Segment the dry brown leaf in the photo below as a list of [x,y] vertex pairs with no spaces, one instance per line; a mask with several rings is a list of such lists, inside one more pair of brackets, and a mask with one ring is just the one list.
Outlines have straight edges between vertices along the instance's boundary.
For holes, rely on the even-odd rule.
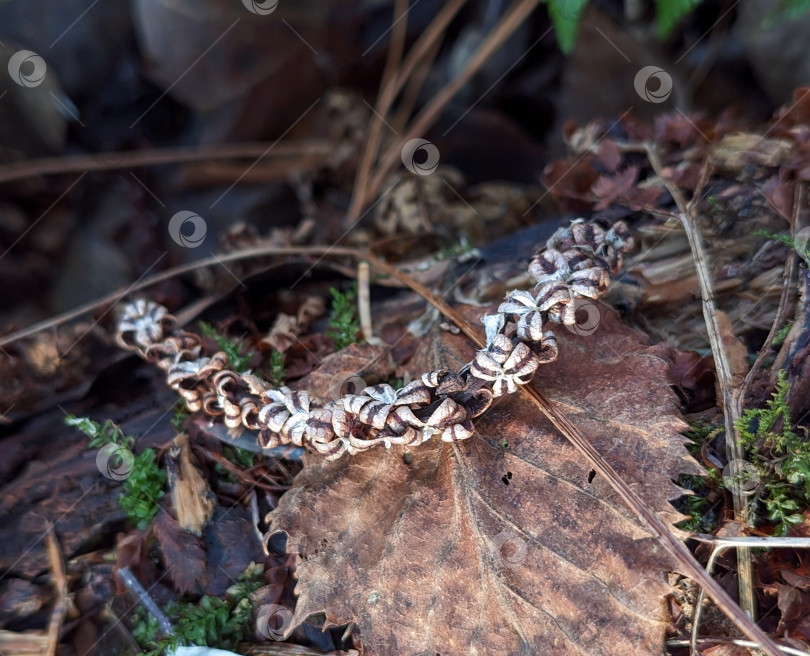
[[781,635],[785,635],[790,632],[808,616],[808,608],[810,605],[810,595],[791,585],[776,583],[776,587],[778,592],[778,607],[781,612],[777,633]]
[[587,198],[593,185],[598,180],[599,175],[587,158],[580,158],[572,162],[567,160],[556,161],[550,164],[545,168],[542,177],[542,181],[551,195],[558,200],[573,199],[580,201]]
[[718,143],[713,146],[710,156],[711,161],[718,167],[735,171],[750,165],[756,166],[775,167],[785,162],[793,147],[790,141],[783,139],[769,139],[754,133],[739,133],[724,136]]
[[659,186],[636,184],[640,168],[636,166],[630,166],[620,173],[610,176],[605,175],[601,176],[592,187],[591,192],[599,200],[594,206],[594,210],[603,210],[614,203],[620,203],[625,205],[633,211],[637,211],[646,205],[655,205],[664,190]]
[[654,121],[656,142],[661,143],[670,142],[676,144],[681,148],[686,148],[696,143],[700,144],[711,138],[714,129],[713,122],[697,116],[689,117],[681,113],[659,115]]
[[[453,445],[435,441],[414,449],[410,460],[398,449],[372,451],[328,463],[311,458],[271,516],[271,530],[288,532],[288,551],[298,554],[295,625],[312,613],[325,612],[327,625],[357,622],[367,654],[661,654],[666,626],[666,572],[676,566],[664,550],[564,438],[556,432],[525,395],[505,397],[476,423],[477,435]],[[560,360],[540,370],[536,381],[593,443],[649,506],[670,522],[682,518],[667,502],[683,492],[671,482],[681,472],[699,471],[683,447],[682,423],[668,379],[666,346],[646,347],[643,336],[624,327],[612,312],[600,306],[601,320],[595,333],[581,336],[559,329]],[[471,360],[476,352],[465,337],[443,333],[424,343],[413,366],[456,370]]]
[[810,123],[810,87],[799,87],[794,90],[792,101],[784,105],[776,111],[771,122],[771,129],[775,130],[777,134],[789,133],[791,129],[799,126],[803,127]]
[[160,512],[154,520],[153,527],[169,576],[178,592],[185,594],[204,578],[206,570],[206,562],[205,553],[201,545],[201,540],[193,535],[182,530],[177,521],[165,512]]
[[280,353],[285,353],[296,341],[300,331],[296,317],[280,312],[267,336],[260,341],[268,345]]
[[624,171],[611,176],[605,175],[601,176],[594,184],[591,189],[592,193],[599,199],[595,207],[596,210],[602,210],[618,199],[626,196],[636,182],[639,172],[639,167],[635,166],[629,166]]
[[261,341],[281,353],[285,353],[297,341],[300,334],[307,329],[312,320],[323,315],[326,311],[324,298],[315,296],[307,296],[295,316],[283,313],[279,313],[269,333]]
[[789,179],[779,179],[788,177],[780,175],[784,169],[780,169],[780,173],[770,177],[761,185],[761,192],[777,211],[782,216],[789,220],[792,212],[794,193],[794,182]]

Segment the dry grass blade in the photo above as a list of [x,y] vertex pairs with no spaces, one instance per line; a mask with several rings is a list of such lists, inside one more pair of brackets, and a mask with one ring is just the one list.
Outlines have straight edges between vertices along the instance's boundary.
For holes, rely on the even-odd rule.
[[[744,547],[767,548],[788,548],[792,549],[803,548],[810,548],[810,539],[806,538],[752,537],[730,538],[716,538],[712,535],[710,539],[706,537],[697,538],[704,542],[714,545],[706,567],[707,574],[712,574],[716,562],[720,555],[727,549]],[[703,602],[705,595],[705,590],[701,588],[696,602],[690,646],[692,654],[699,655],[698,646],[699,642],[698,635],[703,607]],[[796,651],[800,654],[806,653]]]
[[405,130],[409,119],[417,102],[419,93],[425,80],[432,69],[433,63],[441,47],[441,41],[437,40],[426,54],[413,74],[408,79],[395,113],[390,121],[392,126],[397,133]]
[[370,198],[377,194],[400,157],[401,149],[406,142],[424,133],[437,118],[443,109],[456,93],[464,86],[489,58],[515,31],[539,4],[539,0],[521,0],[513,5],[509,11],[486,37],[480,46],[470,58],[464,70],[427,104],[412,123],[406,134],[386,151],[381,160],[374,175],[366,187],[365,197]]
[[138,168],[149,166],[221,159],[238,159],[271,156],[276,157],[327,156],[334,150],[328,142],[315,140],[308,141],[277,143],[252,143],[146,149],[135,151],[124,151],[65,157],[46,158],[0,165],[0,183],[9,182],[39,175],[62,174],[67,173]]
[[264,256],[295,255],[346,256],[362,259],[365,255],[354,249],[339,247],[289,247],[268,246],[247,249],[202,259],[165,270],[157,274],[143,278],[136,283],[121,288],[97,300],[88,302],[55,317],[37,323],[0,338],[0,347],[49,329],[54,328],[85,315],[107,305],[117,303],[127,295],[134,294],[159,283],[187,273],[218,264],[244,260]]
[[386,115],[398,91],[396,87],[397,70],[401,60],[406,35],[409,6],[407,0],[397,0],[394,4],[393,30],[382,77],[375,109],[371,118],[371,126],[363,149],[355,178],[348,216],[349,225],[356,220],[355,213],[359,216],[364,198],[363,191],[378,151],[382,135],[382,129]]
[[[727,455],[729,462],[742,462],[745,457],[736,426],[742,414],[742,400],[740,386],[734,384],[731,362],[725,345],[715,305],[712,281],[701,236],[696,226],[694,214],[696,210],[695,203],[688,203],[680,189],[663,175],[663,166],[654,146],[649,144],[646,148],[648,160],[656,174],[666,186],[677,206],[679,211],[676,217],[681,223],[689,243],[701,292],[703,313],[717,372],[717,378],[723,400]],[[756,601],[754,593],[753,570],[749,549],[743,547],[737,551],[739,596],[742,609],[752,618],[756,618]],[[740,487],[735,485],[732,489],[733,504],[736,518],[746,525],[750,522],[748,502]],[[708,179],[710,165],[707,159],[701,172],[701,180]]]
[[[366,188],[380,145],[384,118],[388,113],[396,97],[410,77],[416,67],[425,57],[430,58],[450,22],[467,0],[452,0],[438,13],[429,26],[410,50],[398,71],[394,71],[392,62],[397,63],[401,55],[395,51],[401,48],[400,37],[395,33],[389,53],[368,138],[365,145],[354,184],[352,199],[347,216],[347,223],[352,224],[358,219],[368,198],[378,191],[371,192]],[[404,20],[397,27],[402,34],[401,39],[404,40],[405,28]],[[395,10],[395,14],[402,14],[400,10]]]
[[[708,647],[726,644],[744,647],[757,648],[757,643],[747,640],[731,639],[724,637],[711,637],[701,639],[697,641],[699,646]],[[779,645],[781,652],[790,656],[810,656],[807,652],[785,646]],[[666,643],[668,647],[687,647],[691,644],[686,640],[670,640]]]

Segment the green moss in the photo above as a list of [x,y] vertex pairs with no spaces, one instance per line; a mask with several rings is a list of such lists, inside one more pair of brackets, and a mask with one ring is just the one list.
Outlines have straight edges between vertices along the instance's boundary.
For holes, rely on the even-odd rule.
[[158,622],[140,606],[132,615],[132,634],[149,656],[163,656],[181,644],[232,649],[250,633],[252,604],[251,595],[263,585],[263,565],[252,564],[240,576],[237,583],[229,588],[224,599],[205,595],[195,602],[169,602],[164,609],[174,628],[174,635],[159,637]]
[[211,324],[204,322],[200,322],[200,327],[203,335],[213,340],[222,351],[227,355],[229,364],[233,369],[239,373],[244,373],[248,371],[247,365],[256,352],[249,350],[245,352],[243,346],[235,340],[219,333]]
[[329,290],[332,297],[332,305],[329,320],[329,326],[326,333],[334,341],[336,350],[341,350],[358,341],[359,321],[357,315],[357,285],[355,281],[346,292],[342,292],[333,287]]
[[123,483],[123,490],[119,500],[120,507],[126,512],[127,516],[140,530],[147,527],[159,510],[159,499],[165,495],[166,473],[158,465],[156,459],[156,452],[152,449],[145,449],[135,458],[131,474]]
[[135,442],[134,437],[126,435],[116,424],[109,420],[101,424],[92,420],[68,415],[65,419],[65,424],[76,428],[90,438],[88,448],[102,448],[111,444],[118,446],[125,450],[126,454],[112,452],[109,457],[120,461],[110,463],[112,469],[119,469],[123,463],[122,457],[132,458],[132,464],[127,478],[123,480],[122,492],[119,498],[119,505],[125,512],[129,520],[139,528],[144,530],[159,510],[158,500],[165,494],[166,474],[156,463],[156,452],[152,449],[145,449],[138,455],[133,457],[131,452]]
[[783,369],[778,373],[775,391],[763,408],[745,410],[736,425],[741,437],[741,443],[747,452],[749,461],[755,466],[760,478],[757,497],[764,506],[767,519],[776,523],[775,534],[784,536],[790,527],[803,521],[802,510],[810,505],[810,444],[806,430],[800,434],[792,422],[787,401],[789,390],[786,373]]
[[282,386],[286,377],[286,371],[284,363],[284,354],[272,348],[269,359],[267,380],[275,387],[277,388]]

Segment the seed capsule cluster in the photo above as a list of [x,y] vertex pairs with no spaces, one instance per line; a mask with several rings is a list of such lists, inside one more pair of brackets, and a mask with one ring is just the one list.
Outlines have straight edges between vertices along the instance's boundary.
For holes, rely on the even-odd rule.
[[529,273],[538,281],[532,292],[518,290],[510,291],[495,313],[483,317],[487,345],[458,373],[441,370],[428,372],[399,390],[381,383],[331,401],[319,398],[306,391],[294,391],[285,386],[277,389],[253,374],[239,374],[228,368],[228,357],[223,351],[205,357],[199,335],[178,329],[175,318],[162,306],[142,298],[125,305],[118,324],[117,340],[122,347],[136,352],[165,371],[168,385],[184,398],[190,411],[220,418],[231,429],[246,428],[257,432],[262,448],[293,444],[333,459],[363,451],[379,444],[416,446],[436,436],[447,443],[467,439],[474,433],[473,419],[486,411],[495,397],[515,392],[531,380],[539,365],[557,359],[555,334],[547,329],[550,323],[574,324],[578,299],[595,299],[606,291],[611,277],[621,267],[622,253],[633,247],[625,223],[619,222],[608,230],[580,219],[556,232],[530,262]]

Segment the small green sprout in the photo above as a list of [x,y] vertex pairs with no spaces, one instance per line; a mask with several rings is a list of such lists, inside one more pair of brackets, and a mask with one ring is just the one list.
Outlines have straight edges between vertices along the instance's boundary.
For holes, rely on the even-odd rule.
[[787,322],[777,331],[772,342],[772,347],[777,348],[781,346],[785,341],[793,325],[793,320]]
[[[164,488],[166,481],[166,473],[160,469],[156,461],[156,452],[148,447],[138,455],[133,457],[130,453],[125,454],[133,460],[123,484],[118,503],[129,519],[140,529],[145,529],[159,510],[158,500],[164,495]],[[136,438],[127,435],[113,422],[108,420],[101,424],[90,419],[68,415],[64,420],[66,425],[76,428],[90,438],[89,448],[101,448],[113,444],[131,453]],[[110,457],[121,458],[120,454],[113,452]],[[120,465],[114,463],[112,468],[116,468]]]
[[786,372],[782,370],[778,372],[775,391],[762,409],[746,409],[737,423],[737,428],[740,432],[742,446],[748,450],[759,453],[763,448],[772,450],[776,453],[795,452],[801,450],[803,446],[803,442],[792,428],[789,408],[787,404],[787,395],[789,391],[789,385],[786,379]]
[[678,523],[677,527],[683,530],[704,533],[711,533],[716,527],[718,519],[713,505],[708,496],[714,490],[723,485],[714,469],[709,476],[689,475],[683,474],[679,476],[678,481],[679,486],[694,492],[693,495],[686,496],[680,509],[688,518]]
[[69,414],[65,417],[64,422],[67,426],[74,427],[89,438],[88,448],[100,448],[110,444],[114,444],[131,450],[135,440],[132,437],[124,435],[123,431],[115,423],[110,420],[106,420],[103,424],[85,417],[78,417]]
[[[683,497],[677,505],[679,510],[689,517],[675,525],[682,530],[697,532],[710,533],[715,529],[718,520],[714,506],[709,497],[724,487],[720,472],[716,469],[710,469],[706,476],[683,474],[679,475],[677,483],[681,487],[691,491],[695,494]],[[715,426],[708,422],[700,420],[690,423],[690,428],[683,434],[690,440],[686,445],[688,450],[693,456],[697,457],[702,446],[710,442],[723,433],[723,428]]]
[[188,408],[185,399],[180,398],[173,408],[173,415],[171,421],[172,426],[179,431],[183,431],[184,427],[184,423],[189,414]]
[[[679,509],[691,517],[678,524],[681,529],[704,532],[711,532],[717,521],[713,507],[707,498],[715,491],[728,486],[731,482],[752,486],[746,490],[750,491],[753,507],[770,522],[775,522],[774,535],[786,536],[791,526],[804,522],[803,510],[810,506],[810,445],[806,429],[801,436],[791,420],[787,399],[789,388],[786,371],[778,371],[775,391],[763,408],[745,409],[736,425],[747,460],[734,477],[725,473],[722,480],[717,469],[710,470],[710,476],[681,475],[678,480],[680,486],[693,491],[695,495],[680,499]],[[706,423],[695,423],[686,434],[693,442],[687,447],[694,456],[706,442],[723,433],[723,429]]]
[[774,536],[785,536],[791,526],[802,523],[804,517],[798,502],[792,495],[791,490],[785,486],[770,486],[767,497],[762,500],[765,505],[768,520],[777,523],[774,532]]

